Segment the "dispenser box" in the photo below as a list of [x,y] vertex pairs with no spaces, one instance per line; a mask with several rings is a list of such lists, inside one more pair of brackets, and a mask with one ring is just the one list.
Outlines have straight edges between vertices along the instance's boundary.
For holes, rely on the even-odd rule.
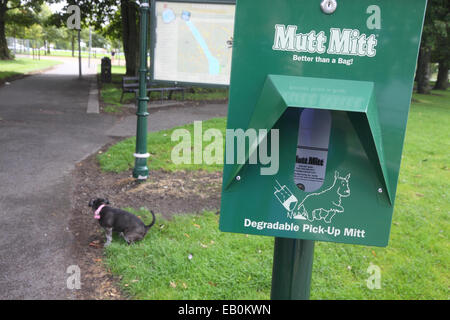
[[221,231],[281,237],[380,246],[388,244],[408,114],[413,87],[413,82],[427,0],[346,0],[326,1],[323,9],[319,0],[238,0],[236,6],[226,143],[220,221]]

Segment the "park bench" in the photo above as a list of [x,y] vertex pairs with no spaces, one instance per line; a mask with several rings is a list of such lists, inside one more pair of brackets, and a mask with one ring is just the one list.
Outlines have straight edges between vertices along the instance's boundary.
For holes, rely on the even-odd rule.
[[[120,102],[122,102],[124,93],[133,93],[134,91],[136,98],[139,88],[139,77],[122,77],[122,92]],[[147,93],[156,92],[160,92],[161,104],[163,100],[165,92],[169,92],[168,100],[170,100],[174,91],[181,91],[183,95],[183,101],[184,99],[184,93],[186,88],[182,87],[151,87],[151,84],[149,78],[147,78],[147,87],[146,89]]]

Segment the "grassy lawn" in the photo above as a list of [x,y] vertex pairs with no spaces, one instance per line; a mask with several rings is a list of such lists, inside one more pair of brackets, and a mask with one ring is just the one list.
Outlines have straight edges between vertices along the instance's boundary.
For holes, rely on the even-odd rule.
[[[75,49],[74,56],[72,56],[72,51],[55,51],[51,50],[50,55],[50,56],[63,57],[73,57],[78,58],[78,49]],[[105,53],[98,53],[94,56],[94,52],[91,52],[91,58],[98,58],[100,59],[106,56],[107,57],[111,58],[111,54],[109,53],[103,54]],[[81,54],[82,58],[88,58],[89,56],[89,52],[87,51],[82,51]],[[121,61],[124,61],[124,57],[122,55],[121,57]],[[41,55],[45,55],[46,54],[41,51]]]
[[[193,131],[193,124],[181,126],[172,129],[149,133],[147,141],[147,149],[150,155],[148,166],[150,170],[161,169],[170,171],[181,170],[198,170],[202,169],[208,171],[221,171],[222,165],[193,164],[194,154],[194,150],[192,150],[191,159],[191,164],[181,164],[177,165],[172,162],[171,157],[172,148],[180,142],[178,141],[171,141],[172,132],[177,129],[185,129],[192,133]],[[135,137],[124,140],[109,148],[106,152],[99,155],[98,158],[102,169],[106,171],[119,172],[131,169],[134,164]],[[203,132],[211,128],[216,128],[222,131],[223,137],[225,137],[226,118],[216,118],[202,122]],[[209,145],[205,141],[204,146]]]
[[[158,215],[156,224],[146,237],[144,242],[128,247],[123,240],[116,236],[106,252],[108,266],[114,273],[122,276],[121,284],[123,289],[136,298],[142,299],[266,299],[270,290],[271,254],[273,240],[267,237],[260,237],[222,233],[218,229],[218,216],[210,211],[198,216],[186,215],[175,216],[171,221],[165,221]],[[151,219],[145,210],[131,211],[140,216],[147,222]]]
[[[134,102],[135,95],[132,93],[125,93],[123,97],[123,102],[120,102],[122,77],[125,75],[126,70],[125,66],[111,66],[112,79],[112,83],[102,83],[100,90],[100,97],[102,101],[106,104],[104,111],[108,113],[120,113],[122,108],[123,104],[130,103]],[[99,64],[98,69],[99,74],[101,66]]]
[[[73,56],[71,50],[67,51],[59,51],[51,50],[49,55],[45,50],[40,49],[40,56],[68,57],[78,58],[78,50],[76,47]],[[107,57],[111,58],[112,57],[110,53],[97,53],[95,57],[93,52],[91,52],[91,58],[100,59],[106,56]],[[23,50],[17,50],[16,54],[23,55],[32,55],[32,50],[30,49],[29,51]],[[84,58],[88,58],[89,56],[89,52],[87,51],[83,51],[82,49],[81,53],[81,57]],[[124,57],[123,54],[120,58],[120,59],[124,65]],[[35,49],[35,55],[39,54],[37,49]],[[115,57],[116,61],[117,59],[117,54]]]
[[[448,216],[450,212],[449,191],[450,173],[449,169],[450,149],[449,130],[450,114],[450,92],[434,91],[432,95],[415,95],[410,112],[389,246],[382,248],[330,243],[316,242],[311,291],[311,299],[449,299],[450,229]],[[156,224],[143,241],[128,247],[123,240],[117,237],[106,251],[106,263],[113,273],[120,275],[122,288],[136,299],[268,299],[270,295],[273,242],[273,238],[224,233],[218,231],[218,216],[209,211],[196,215],[180,215],[167,222],[159,216]],[[128,170],[133,165],[134,139],[128,139],[112,147],[99,157],[102,169],[116,171]],[[149,135],[150,168],[178,169],[169,161],[171,147],[170,130]],[[365,283],[369,277],[366,269],[372,264],[381,268],[381,289],[369,290]],[[202,124],[224,130],[225,119],[216,119]],[[150,221],[150,214],[142,208],[134,212],[146,221]],[[221,170],[219,165],[209,170]]]
[[34,71],[45,69],[58,64],[62,63],[62,62],[51,60],[34,60],[31,58],[18,58],[14,60],[0,60],[0,80],[9,78],[14,76],[28,73]]
[[[112,83],[103,83],[101,86],[101,92],[100,94],[101,98],[106,105],[105,112],[112,113],[119,113],[124,104],[130,104],[135,102],[135,93],[125,93],[122,102],[119,101],[122,93],[121,84],[122,86],[122,78],[125,74],[126,70],[124,66],[112,66]],[[225,100],[228,96],[228,89],[212,88],[192,87],[184,93],[184,101],[204,101]],[[151,92],[150,97],[151,101],[157,101],[159,104],[160,98],[160,93],[156,92]],[[172,96],[172,100],[183,101],[183,94],[180,92],[174,92]],[[100,65],[97,70],[100,74]],[[164,87],[164,85],[160,85],[157,87]]]

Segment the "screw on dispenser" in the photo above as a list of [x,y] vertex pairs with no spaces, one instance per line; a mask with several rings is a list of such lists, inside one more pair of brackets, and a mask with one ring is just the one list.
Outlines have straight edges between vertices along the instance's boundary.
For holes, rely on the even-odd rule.
[[331,14],[334,13],[337,7],[337,3],[336,0],[323,0],[320,5],[323,12],[327,14]]

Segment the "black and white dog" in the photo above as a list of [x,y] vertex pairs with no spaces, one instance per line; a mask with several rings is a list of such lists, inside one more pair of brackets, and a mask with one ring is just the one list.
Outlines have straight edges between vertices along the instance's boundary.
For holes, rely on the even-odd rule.
[[107,206],[109,203],[108,199],[98,198],[90,200],[89,205],[94,211],[94,218],[99,220],[100,226],[104,228],[106,235],[106,240],[105,247],[111,243],[112,239],[112,232],[115,231],[120,233],[128,244],[131,244],[144,238],[148,231],[154,224],[156,219],[152,210],[151,212],[153,219],[149,225],[145,225],[138,217],[131,213],[120,209]]

